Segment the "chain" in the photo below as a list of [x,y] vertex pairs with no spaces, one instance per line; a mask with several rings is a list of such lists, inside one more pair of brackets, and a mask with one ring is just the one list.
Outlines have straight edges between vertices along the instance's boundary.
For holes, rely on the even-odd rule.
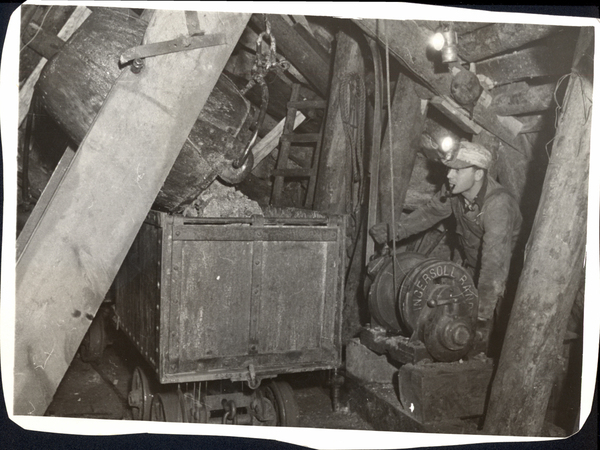
[[[251,70],[251,78],[247,85],[242,89],[241,93],[244,94],[250,90],[258,81],[258,79],[263,79],[271,70],[279,70],[284,71],[289,69],[290,65],[288,61],[281,57],[278,58],[276,51],[276,39],[271,32],[271,24],[265,16],[265,30],[259,34],[256,43],[256,56],[254,64]],[[263,42],[267,37],[270,43],[265,53],[263,53]]]
[[[250,157],[252,148],[254,145],[258,136],[258,131],[263,123],[269,101],[269,91],[264,77],[271,71],[275,70],[280,71],[284,71],[289,69],[290,65],[285,59],[277,57],[276,50],[276,39],[271,33],[271,24],[265,16],[265,27],[266,31],[260,33],[256,42],[256,59],[251,72],[251,78],[247,85],[240,91],[243,96],[258,83],[261,89],[261,104],[258,116],[256,120],[250,128],[254,130],[253,134],[240,157],[233,161],[233,165],[234,169],[241,169],[251,165]],[[267,53],[263,54],[262,50],[264,37],[268,37],[270,44]]]

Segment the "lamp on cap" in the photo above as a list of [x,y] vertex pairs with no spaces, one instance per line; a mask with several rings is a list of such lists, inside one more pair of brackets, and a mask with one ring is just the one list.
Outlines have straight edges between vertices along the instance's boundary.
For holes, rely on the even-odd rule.
[[450,160],[442,162],[448,167],[456,169],[460,169],[472,166],[475,166],[486,170],[490,168],[492,161],[492,155],[490,151],[482,145],[463,140],[459,144],[455,157]]

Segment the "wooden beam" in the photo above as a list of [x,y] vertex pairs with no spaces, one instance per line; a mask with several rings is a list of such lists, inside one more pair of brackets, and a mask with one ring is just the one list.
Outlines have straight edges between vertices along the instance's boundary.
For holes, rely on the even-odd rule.
[[[198,13],[199,22],[206,34],[225,33],[228,44],[146,58],[144,69],[138,75],[124,68],[110,92],[20,257],[16,269],[16,297],[14,415],[43,415],[140,227],[157,195],[249,18],[249,14],[216,13]],[[155,11],[145,35],[143,43],[160,42],[188,33],[184,11]]]
[[46,211],[47,208],[51,201],[75,155],[75,151],[69,147],[67,147],[59,162],[54,170],[34,208],[26,223],[18,237],[16,245],[16,258],[19,259],[34,232]]
[[461,35],[458,41],[458,52],[461,57],[467,61],[472,62],[480,61],[510,50],[516,49],[536,40],[550,36],[560,30],[561,27],[544,25],[520,24],[502,23],[478,29],[469,33],[465,33]]
[[[400,219],[417,153],[426,115],[426,109],[421,109],[421,100],[415,90],[415,82],[405,75],[401,73],[398,78],[391,108],[391,129],[386,122],[386,129],[381,146],[379,177],[379,207],[381,220],[388,223],[392,223],[392,208],[396,222]],[[390,167],[393,167],[393,179],[392,181]]]
[[430,104],[441,112],[463,131],[472,134],[477,134],[481,132],[482,128],[468,117],[466,111],[450,98],[437,96],[430,99]]
[[[526,256],[497,370],[493,380],[484,432],[490,434],[536,436],[540,435],[553,383],[556,375],[570,311],[579,288],[584,266],[588,201],[588,184],[590,151],[592,80],[591,73],[581,72],[577,65],[572,70],[577,75],[570,78],[547,171],[540,203],[526,251]],[[593,57],[593,29],[582,28],[575,61],[583,54]]]
[[[280,139],[284,129],[285,119],[283,119],[262,139],[253,147],[252,151],[254,158],[253,169],[279,145]],[[297,112],[293,128],[294,129],[300,125],[306,118],[301,112]]]
[[[287,22],[279,15],[275,15],[267,14],[266,16],[271,25],[271,32],[276,37],[277,51],[284,55],[298,70],[317,90],[322,95],[326,95],[328,91],[330,70],[330,59],[323,60],[321,53],[314,50],[314,48],[300,35],[296,29]],[[265,30],[264,15],[253,15],[251,20],[253,25],[263,31]]]
[[473,116],[480,125],[488,131],[496,136],[500,139],[520,152],[523,153],[524,151],[521,147],[520,143],[516,138],[519,131],[513,127],[505,125],[501,120],[500,116],[494,113],[490,108],[485,106],[479,101],[475,106],[473,112]]
[[528,114],[548,110],[553,104],[554,99],[553,95],[556,88],[556,83],[549,83],[535,86],[531,86],[525,82],[516,83],[496,88],[492,91],[493,98],[490,107],[493,112],[501,116],[510,116],[520,114]]
[[562,46],[550,45],[542,45],[528,48],[508,54],[496,57],[477,63],[477,73],[484,75],[491,79],[497,85],[502,85],[513,82],[538,77],[559,76],[569,72],[570,66],[570,62],[568,58],[558,57],[564,54],[565,47],[570,47],[570,45],[563,44]]
[[340,87],[349,74],[356,73],[364,76],[363,58],[360,47],[354,38],[343,31],[339,31],[337,37],[337,42],[335,55],[332,80],[325,122],[314,203],[313,209],[325,212],[339,214],[345,214],[350,212],[350,198],[347,198],[347,192],[350,188],[351,166],[350,151],[347,146],[341,112],[340,97]]

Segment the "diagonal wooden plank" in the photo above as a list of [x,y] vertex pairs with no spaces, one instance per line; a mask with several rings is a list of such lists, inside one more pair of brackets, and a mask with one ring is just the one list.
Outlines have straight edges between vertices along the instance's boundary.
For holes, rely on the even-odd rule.
[[513,82],[538,77],[544,77],[559,76],[568,73],[570,69],[570,65],[567,58],[558,56],[563,55],[568,49],[572,51],[570,43],[562,40],[563,45],[541,45],[524,49],[496,57],[477,63],[477,73],[488,77],[497,85],[502,85]]
[[[252,151],[254,158],[253,169],[279,145],[281,136],[282,136],[286,119],[283,119],[258,143],[253,147]],[[295,118],[293,129],[297,128],[306,118],[302,113],[298,111]]]
[[501,53],[521,47],[529,43],[552,35],[560,31],[560,27],[548,25],[516,24],[508,23],[498,23],[490,26],[478,29],[468,33],[461,34],[458,43],[458,52],[461,57],[470,62],[476,62],[497,55]]
[[[249,14],[219,13],[198,13],[200,26],[207,34],[225,32],[228,44],[147,58],[142,72],[136,75],[126,68],[122,71],[59,185],[44,214],[17,263],[16,272],[15,375],[14,414],[43,415],[85,333],[192,127],[249,19]],[[158,11],[152,16],[143,43],[165,41],[187,33],[184,11]]]

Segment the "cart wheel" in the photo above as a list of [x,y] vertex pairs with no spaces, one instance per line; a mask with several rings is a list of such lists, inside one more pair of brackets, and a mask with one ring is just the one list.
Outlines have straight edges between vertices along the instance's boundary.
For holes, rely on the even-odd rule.
[[153,395],[148,377],[143,369],[139,366],[134,369],[132,378],[131,387],[128,397],[128,403],[132,410],[132,415],[134,420],[141,420],[146,421],[150,420]]
[[150,421],[176,422],[185,422],[183,395],[179,392],[165,392],[154,395],[152,402]]
[[98,313],[92,322],[82,341],[80,348],[80,356],[83,362],[98,362],[101,358],[107,344],[106,339],[106,333],[104,315]]
[[272,381],[265,386],[261,387],[262,393],[268,401],[269,400],[275,409],[276,417],[276,425],[279,426],[291,427],[298,426],[299,418],[299,410],[292,388],[287,382],[281,381]]

